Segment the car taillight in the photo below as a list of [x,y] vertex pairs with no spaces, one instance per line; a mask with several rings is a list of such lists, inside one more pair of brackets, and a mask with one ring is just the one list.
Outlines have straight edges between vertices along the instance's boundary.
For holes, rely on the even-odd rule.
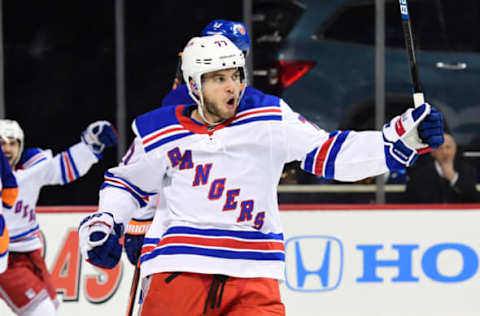
[[315,66],[316,62],[314,61],[292,61],[280,60],[278,64],[280,84],[284,90],[285,89],[290,86],[299,79],[307,73],[311,68]]

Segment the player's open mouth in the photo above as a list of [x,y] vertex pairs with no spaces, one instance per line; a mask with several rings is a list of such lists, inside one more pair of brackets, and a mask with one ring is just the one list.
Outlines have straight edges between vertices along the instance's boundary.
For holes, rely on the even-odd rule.
[[235,98],[233,97],[231,98],[227,101],[228,106],[229,105],[230,106],[234,106],[235,104]]

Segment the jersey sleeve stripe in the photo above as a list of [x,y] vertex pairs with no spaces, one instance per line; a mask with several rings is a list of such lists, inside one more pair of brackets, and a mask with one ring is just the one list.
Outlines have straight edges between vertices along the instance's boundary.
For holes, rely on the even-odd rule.
[[313,173],[314,173],[313,167],[314,167],[315,156],[316,156],[319,149],[320,148],[316,147],[311,152],[307,154],[302,164],[302,169],[303,169],[308,172]]
[[71,163],[72,168],[75,176],[75,179],[77,179],[81,176],[80,175],[78,171],[77,167],[75,163],[75,161],[71,153],[71,150],[69,149],[66,151],[69,159]]
[[66,178],[67,182],[64,183],[69,183],[75,180],[75,176],[74,178],[72,167],[66,152],[62,152],[61,157],[64,163],[62,165],[65,169]]
[[143,199],[128,188],[119,184],[117,184],[110,182],[105,181],[101,186],[100,189],[101,190],[107,187],[112,187],[117,188],[123,190],[127,192],[139,203],[140,207],[143,207],[147,205],[147,204]]
[[68,183],[66,175],[64,161],[63,156],[62,154],[59,160],[60,162],[60,167],[62,179],[63,184],[64,184]]
[[335,141],[329,153],[325,169],[325,175],[324,173],[325,178],[329,179],[333,179],[335,175],[335,161],[340,150],[348,135],[350,131],[345,131],[347,132],[342,132],[337,136]]
[[334,142],[335,136],[330,138],[321,146],[320,150],[315,158],[315,162],[314,173],[318,175],[323,176],[324,174],[324,166],[326,158],[333,142]]

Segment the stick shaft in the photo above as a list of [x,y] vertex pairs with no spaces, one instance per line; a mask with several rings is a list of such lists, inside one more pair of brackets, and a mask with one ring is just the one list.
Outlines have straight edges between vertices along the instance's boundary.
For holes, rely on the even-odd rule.
[[127,310],[127,316],[132,316],[135,304],[136,294],[138,286],[140,274],[140,268],[137,264],[135,271],[132,281],[132,283],[129,298],[129,302]]
[[402,26],[409,64],[411,79],[412,80],[414,95],[413,93],[414,103],[416,107],[424,103],[424,99],[422,85],[419,76],[418,68],[415,55],[413,36],[410,20],[407,0],[399,0],[400,6],[400,10],[402,22]]

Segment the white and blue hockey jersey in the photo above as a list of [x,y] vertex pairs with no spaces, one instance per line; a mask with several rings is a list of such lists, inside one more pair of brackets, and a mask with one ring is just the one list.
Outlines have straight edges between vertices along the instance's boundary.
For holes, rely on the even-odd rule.
[[167,216],[156,216],[146,236],[140,260],[142,277],[158,272],[179,271],[227,275],[239,277],[263,277],[284,279],[284,242],[277,201],[277,187],[284,164],[299,159],[304,169],[324,177],[347,181],[353,181],[387,172],[382,132],[355,132],[351,131],[328,133],[311,124],[277,97],[259,94],[243,100],[234,118],[209,130],[187,116],[188,105],[163,107],[138,117],[132,126],[137,138],[120,166],[108,170],[100,193],[99,212],[112,212],[116,222],[122,222],[125,226],[138,209],[148,205],[149,198],[159,193],[164,194]]
[[43,150],[36,148],[29,148],[24,151],[19,165],[14,172],[18,183],[19,190],[17,199],[13,208],[3,213],[5,217],[10,233],[10,243],[9,250],[16,252],[26,252],[35,250],[41,248],[42,245],[38,236],[39,225],[36,217],[35,210],[41,188],[47,185],[61,185],[72,182],[85,174],[98,159],[85,143],[81,142],[74,145],[67,150],[54,156],[50,150]]

